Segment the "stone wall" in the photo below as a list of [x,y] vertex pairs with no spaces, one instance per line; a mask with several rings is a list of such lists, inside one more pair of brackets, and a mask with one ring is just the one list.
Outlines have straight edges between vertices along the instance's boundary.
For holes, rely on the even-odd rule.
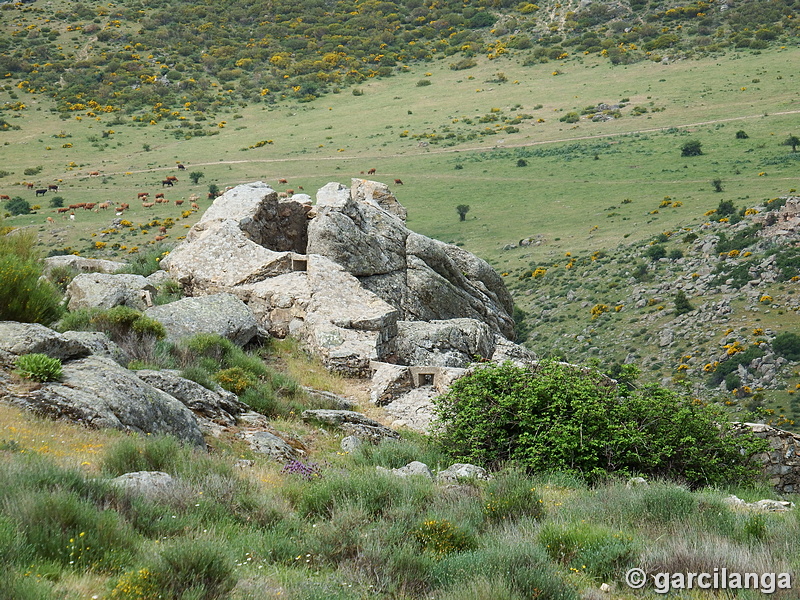
[[800,493],[800,435],[778,429],[769,425],[752,423],[743,423],[738,426],[749,428],[759,438],[766,439],[769,445],[768,451],[755,456],[756,460],[761,463],[770,483],[780,493]]

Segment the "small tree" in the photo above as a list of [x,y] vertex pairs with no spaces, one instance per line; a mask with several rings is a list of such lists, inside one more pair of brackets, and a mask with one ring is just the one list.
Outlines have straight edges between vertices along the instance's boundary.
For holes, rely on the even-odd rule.
[[460,217],[460,221],[465,221],[466,219],[466,215],[470,209],[470,205],[461,204],[456,207],[456,209]]
[[717,178],[712,181],[712,185],[713,187],[715,192],[721,192],[723,191],[722,180],[718,178]]
[[689,140],[682,145],[681,150],[681,155],[685,157],[698,156],[703,154],[702,149],[702,143],[697,140]]
[[800,360],[800,337],[798,334],[790,332],[784,332],[775,337],[772,343],[772,348],[777,355],[792,361]]
[[10,200],[6,204],[6,210],[13,215],[17,215],[28,214],[32,211],[30,204],[25,200],[18,196],[16,196]]
[[208,187],[209,192],[209,196],[214,197],[218,196],[219,194],[219,188],[217,184],[211,183]]
[[653,261],[657,261],[667,256],[667,252],[663,245],[657,244],[653,244],[645,251],[645,255]]
[[204,173],[199,171],[194,171],[189,174],[189,179],[191,180],[192,184],[198,184],[199,180],[204,177]]
[[676,315],[680,315],[685,314],[692,311],[694,308],[687,297],[683,290],[679,290],[675,295],[674,298],[676,313]]
[[800,138],[795,135],[789,135],[783,143],[783,145],[791,146],[793,152],[797,152],[797,146],[800,145]]
[[516,164],[517,167],[524,167],[528,166],[528,165],[527,161],[523,158],[519,158]]
[[49,204],[50,208],[58,208],[63,207],[64,201],[63,197],[59,196],[55,196],[50,199]]

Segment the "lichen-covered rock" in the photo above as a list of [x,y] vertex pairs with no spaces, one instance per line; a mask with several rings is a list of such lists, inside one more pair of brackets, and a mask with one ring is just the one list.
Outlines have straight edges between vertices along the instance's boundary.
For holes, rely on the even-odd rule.
[[319,422],[340,428],[348,434],[376,443],[386,439],[400,439],[399,434],[395,431],[364,415],[353,411],[339,410],[316,409],[303,411],[301,416],[304,421]]
[[89,356],[92,352],[91,347],[80,340],[65,336],[40,324],[34,323],[22,323],[11,321],[0,321],[0,364],[12,368],[17,357],[24,354],[37,353],[45,354],[51,357],[66,360]]
[[178,400],[144,382],[133,373],[107,358],[91,356],[65,363],[60,382],[43,384],[40,388],[29,392],[11,392],[6,398],[13,403],[47,416],[62,418],[100,428],[111,428],[146,434],[170,434],[184,441],[205,447],[204,440],[196,419],[191,411]]
[[124,474],[109,481],[112,485],[121,489],[127,494],[131,496],[141,496],[149,500],[163,500],[174,494],[177,488],[177,482],[167,473],[159,471],[139,471]]
[[486,480],[490,479],[489,474],[481,467],[466,463],[456,463],[444,470],[438,472],[436,478],[437,482],[448,484],[457,484],[461,480],[465,479]]
[[67,331],[62,334],[64,338],[80,344],[89,349],[92,355],[105,357],[113,360],[119,364],[124,366],[127,362],[123,350],[103,332],[89,331]]
[[396,352],[399,362],[410,365],[421,365],[463,368],[479,359],[492,357],[495,349],[495,334],[485,323],[472,319],[452,319],[441,321],[399,321],[397,327],[397,337],[395,341]]
[[153,301],[157,293],[157,289],[142,276],[129,274],[84,273],[76,276],[67,287],[68,307],[72,311],[84,308],[94,308],[107,309],[122,305],[141,310],[153,305]]
[[277,435],[264,431],[260,431],[245,434],[245,438],[248,442],[253,450],[268,457],[273,460],[280,462],[287,462],[301,458],[302,454]]
[[156,388],[165,392],[180,401],[197,415],[221,426],[231,426],[236,424],[236,416],[247,411],[249,407],[240,401],[236,395],[221,388],[215,391],[210,390],[195,382],[179,376],[177,372],[166,370],[159,371],[151,370],[140,370],[135,373],[141,380]]
[[159,321],[167,330],[167,339],[174,342],[201,333],[213,333],[229,339],[239,345],[246,345],[258,332],[258,324],[251,310],[239,298],[227,293],[222,293],[205,296],[184,298],[171,303],[152,307],[145,311],[146,316]]
[[112,274],[127,266],[127,263],[100,259],[87,258],[75,255],[59,255],[50,257],[44,258],[44,275],[49,275],[53,269],[63,267],[70,268],[83,273],[90,273],[94,272]]

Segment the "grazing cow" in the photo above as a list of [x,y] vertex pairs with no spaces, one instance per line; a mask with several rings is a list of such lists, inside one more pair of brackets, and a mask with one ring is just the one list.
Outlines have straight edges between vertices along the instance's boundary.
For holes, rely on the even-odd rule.
[[96,204],[97,203],[85,203],[83,207],[85,211],[86,210],[92,210],[95,208]]
[[179,170],[185,170],[186,168],[184,164],[179,163],[178,162],[177,167]]
[[0,195],[0,200],[10,200],[10,196],[8,195]]
[[71,209],[67,207],[57,208],[57,213],[62,214],[67,212]]
[[120,206],[120,210],[126,210],[130,208],[129,204],[127,203],[121,203]]
[[89,172],[89,176],[99,176],[100,174],[100,172],[98,171],[91,171],[93,172]]
[[176,206],[181,206],[184,202],[184,200],[180,199],[176,199],[175,202]]
[[367,172],[368,175],[372,175],[376,174],[376,168],[370,168]]
[[98,204],[98,208],[101,209],[105,210],[109,208],[110,206],[110,202],[105,202]]
[[285,192],[279,192],[278,194],[278,198],[288,198],[288,194]]
[[137,198],[140,199],[145,199],[149,196],[149,192],[140,192],[137,194]]
[[171,187],[174,185],[173,181],[169,179],[164,179],[166,180],[162,180],[162,188],[163,186],[167,186]]
[[164,193],[158,193],[155,195],[155,199],[163,199],[165,197]]
[[300,190],[304,190],[303,186],[298,186],[299,191]]
[[44,188],[40,189],[38,189],[35,191],[35,195],[36,197],[45,195],[47,193],[48,189]]
[[191,205],[192,210],[198,210],[199,208],[198,204],[196,202],[192,202]]
[[166,234],[167,232],[167,227],[163,225],[159,227],[159,233],[162,234]]
[[195,195],[197,194],[193,194],[189,197],[189,201],[191,202],[195,202],[199,200],[199,196]]
[[168,236],[162,235],[157,235],[159,236],[155,236],[154,240],[157,242],[163,241]]
[[144,203],[141,205],[145,208],[150,208],[154,206],[154,203],[152,202],[148,203]]
[[403,185],[403,183],[401,179],[394,179],[394,183],[397,185]]
[[26,183],[26,187],[29,189],[33,189],[35,185],[34,183],[28,183],[30,182]]
[[166,179],[174,182],[178,182],[179,181],[177,177],[170,175],[166,177]]
[[294,194],[294,190],[292,189],[287,189],[286,192],[288,196],[290,196]]
[[281,184],[287,184],[288,182],[288,180],[284,178],[281,178],[277,181]]
[[52,219],[53,218],[48,216],[46,219],[46,220],[49,224],[53,224],[55,221]]
[[59,186],[54,184],[50,184],[52,185],[48,185],[48,190],[51,191],[58,192]]

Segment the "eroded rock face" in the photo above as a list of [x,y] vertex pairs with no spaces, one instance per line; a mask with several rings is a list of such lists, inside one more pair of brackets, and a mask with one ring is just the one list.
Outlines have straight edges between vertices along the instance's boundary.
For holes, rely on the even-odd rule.
[[82,358],[90,355],[92,351],[89,345],[80,340],[64,336],[40,324],[34,323],[22,323],[10,321],[0,321],[0,364],[1,364],[12,368],[17,357],[24,354],[39,353],[63,360]]
[[109,359],[95,356],[85,358],[64,363],[61,381],[44,384],[38,389],[28,392],[9,395],[7,399],[16,404],[45,415],[80,422],[93,427],[117,429],[145,434],[170,434],[182,440],[205,447],[203,437],[193,413],[175,398],[147,384],[131,372]]
[[138,275],[126,274],[84,273],[76,276],[67,287],[68,308],[73,311],[84,308],[94,308],[107,309],[122,305],[141,310],[153,305],[153,301],[157,293],[156,288],[142,276]]
[[167,331],[167,339],[173,342],[201,333],[213,333],[229,339],[239,345],[246,345],[258,332],[258,324],[252,312],[245,303],[229,293],[221,293],[206,296],[185,298],[165,305],[151,307],[145,311],[145,315],[160,322]]
[[[338,183],[330,183],[318,191],[316,206],[312,207],[307,196],[281,199],[272,188],[260,182],[239,186],[219,197],[188,234],[186,240],[161,263],[190,295],[198,296],[227,291],[248,304],[262,327],[275,336],[295,335],[330,368],[354,375],[368,375],[369,361],[407,362],[417,360],[417,351],[410,348],[398,353],[398,321],[469,319],[482,322],[479,335],[471,325],[466,337],[478,335],[478,343],[454,342],[461,356],[476,352],[491,357],[491,342],[496,334],[513,338],[512,301],[501,279],[487,263],[455,246],[447,245],[410,231],[405,225],[406,211],[384,184],[355,178],[350,189]],[[462,364],[464,360],[436,350],[440,364]],[[467,324],[461,320],[453,328]]]

